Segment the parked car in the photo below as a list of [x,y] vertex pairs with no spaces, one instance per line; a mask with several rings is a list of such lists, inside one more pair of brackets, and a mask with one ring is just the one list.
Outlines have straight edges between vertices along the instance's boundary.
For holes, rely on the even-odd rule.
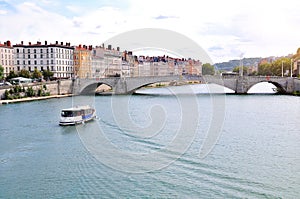
[[0,82],[0,86],[11,86],[13,85],[9,82]]

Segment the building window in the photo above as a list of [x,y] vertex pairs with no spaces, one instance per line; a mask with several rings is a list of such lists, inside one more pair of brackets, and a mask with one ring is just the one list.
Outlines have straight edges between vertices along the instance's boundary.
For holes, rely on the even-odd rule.
[[35,65],[37,65],[37,61],[35,59],[34,64]]
[[34,53],[36,53],[36,49],[34,49]]
[[20,66],[19,67],[18,65],[17,70],[20,71]]
[[51,48],[51,53],[53,53],[53,48]]
[[43,53],[43,49],[40,49],[40,53]]
[[37,55],[35,53],[34,56],[35,60],[37,57]]
[[51,64],[54,64],[54,62],[55,61],[51,60]]
[[18,59],[17,61],[17,65],[20,65],[20,61]]
[[41,59],[40,64],[43,65],[43,60],[42,61]]
[[29,59],[28,64],[29,65],[31,65],[31,61]]
[[28,69],[31,73],[31,67],[28,67]]
[[28,58],[30,59],[30,54],[28,54]]
[[19,49],[15,50],[18,52],[16,53],[19,53]]
[[41,66],[41,71],[44,71],[43,66]]
[[30,53],[30,49],[28,49],[28,53]]
[[23,61],[23,65],[26,65],[26,63],[24,59]]

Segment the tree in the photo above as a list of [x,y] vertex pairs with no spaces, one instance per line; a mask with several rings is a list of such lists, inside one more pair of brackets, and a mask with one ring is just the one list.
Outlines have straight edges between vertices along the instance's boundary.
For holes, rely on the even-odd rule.
[[19,76],[22,77],[26,78],[30,78],[30,72],[28,70],[24,69],[23,69],[19,72]]
[[214,66],[210,65],[212,64],[206,63],[202,65],[202,74],[205,75],[214,75],[215,73],[215,71]]
[[49,70],[45,70],[44,69],[43,74],[44,79],[49,80],[52,76],[53,78],[54,73]]
[[15,74],[15,71],[10,71],[8,77],[7,75],[6,80],[9,80],[13,78],[17,77],[17,74]]
[[3,69],[2,65],[0,65],[0,80],[3,80],[4,78],[4,67]]
[[[243,75],[248,75],[248,67],[244,66],[243,67]],[[233,70],[233,72],[239,73],[241,66],[236,66]]]
[[32,74],[31,77],[34,79],[38,79],[42,77],[42,73],[36,69],[35,69]]
[[[291,59],[289,58],[283,57],[285,58],[280,58],[276,60],[272,63],[272,70],[274,74],[274,75],[279,76],[281,76],[283,72],[283,76],[286,72],[288,76],[288,74],[289,74],[291,65]],[[283,68],[283,71],[282,70]],[[288,73],[287,72],[288,70]]]

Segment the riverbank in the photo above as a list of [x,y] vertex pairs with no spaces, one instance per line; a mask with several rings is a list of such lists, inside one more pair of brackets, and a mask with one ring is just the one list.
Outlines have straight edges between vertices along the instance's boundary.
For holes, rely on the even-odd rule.
[[18,99],[6,100],[0,100],[0,105],[5,104],[17,103],[24,102],[28,102],[40,100],[44,100],[53,98],[57,98],[70,97],[74,95],[72,94],[64,94],[60,95],[54,95],[48,96],[34,97],[30,97]]

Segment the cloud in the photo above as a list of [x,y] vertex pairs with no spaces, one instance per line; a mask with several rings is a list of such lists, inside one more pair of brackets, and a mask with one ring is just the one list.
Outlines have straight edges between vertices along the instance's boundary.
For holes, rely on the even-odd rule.
[[269,2],[255,0],[242,2],[234,0],[220,1],[221,0],[202,1],[196,4],[193,0],[188,0],[177,2],[154,0],[147,2],[138,0],[116,1],[99,1],[93,0],[86,2],[82,1],[34,0],[28,0],[24,2],[20,0],[12,0],[8,1],[0,1],[0,21],[1,25],[0,38],[7,39],[14,41],[29,40],[34,41],[40,39],[56,41],[57,40],[66,41],[78,44],[80,43],[93,44],[101,43],[117,34],[140,28],[162,28],[178,32],[188,37],[196,42],[207,51],[214,61],[236,58],[244,51],[246,57],[253,56],[284,55],[296,51],[300,44],[297,43],[300,32],[300,16],[297,9],[300,5],[300,1],[288,0],[284,3],[280,2]]
[[156,17],[153,18],[158,20],[165,19],[177,18],[179,17],[174,16],[168,16],[160,15]]
[[8,13],[8,11],[6,10],[0,10],[0,15],[4,15]]

